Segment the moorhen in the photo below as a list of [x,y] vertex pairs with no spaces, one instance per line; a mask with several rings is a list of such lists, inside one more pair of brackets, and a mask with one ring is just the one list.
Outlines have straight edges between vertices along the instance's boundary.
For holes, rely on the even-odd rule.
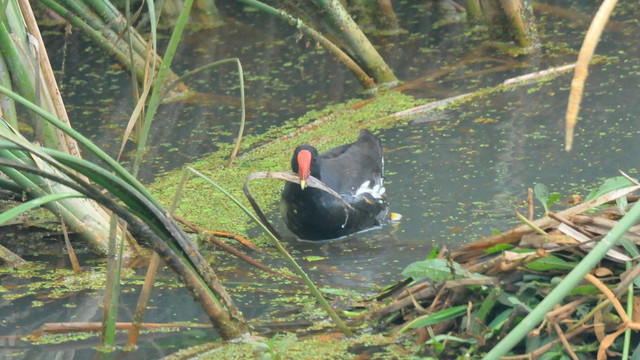
[[[292,171],[300,175],[300,185],[289,182],[285,184],[281,196],[281,213],[288,228],[301,239],[310,240],[320,240],[336,238],[382,224],[389,219],[390,213],[383,183],[383,150],[381,141],[369,130],[362,129],[356,142],[337,147],[321,154],[312,146],[307,144],[299,146],[295,149],[291,162]],[[341,196],[344,201],[353,208],[348,210],[338,199],[322,190],[306,186],[306,182],[309,175],[319,179]]]

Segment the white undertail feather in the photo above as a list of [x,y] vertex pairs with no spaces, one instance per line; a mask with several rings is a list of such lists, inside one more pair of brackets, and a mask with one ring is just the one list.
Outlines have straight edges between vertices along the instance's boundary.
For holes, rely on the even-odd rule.
[[368,180],[361,184],[356,191],[356,196],[361,194],[368,193],[372,196],[377,199],[382,199],[386,191],[385,187],[382,185],[382,181],[379,183],[371,186],[372,181]]
[[[368,180],[361,184],[355,192],[356,196],[366,193],[370,194],[372,196],[377,199],[381,200],[385,194],[386,190],[383,184],[383,180],[381,176],[375,184],[372,184],[372,180]],[[381,160],[381,173],[384,174],[384,156]]]

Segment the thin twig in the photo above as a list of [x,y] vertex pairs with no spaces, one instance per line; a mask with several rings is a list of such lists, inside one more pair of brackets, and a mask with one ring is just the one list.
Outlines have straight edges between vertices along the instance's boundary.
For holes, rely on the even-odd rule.
[[533,222],[534,210],[533,191],[531,188],[528,188],[527,203],[528,203],[529,215],[529,221],[532,222]]
[[[550,350],[550,349],[561,341],[560,339],[556,339],[530,353],[522,355],[512,356],[503,356],[499,358],[502,360],[521,360],[534,359]],[[583,326],[578,328],[571,332],[565,335],[565,339],[569,340],[587,330],[588,328]]]
[[586,230],[580,226],[574,223],[567,219],[562,216],[550,211],[547,214],[549,217],[561,223],[563,223],[567,225],[586,236],[592,240],[594,236]]
[[630,320],[625,310],[622,306],[619,301],[611,290],[607,286],[594,276],[590,274],[586,274],[584,278],[591,283],[607,297],[613,306],[620,317],[623,323],[627,323],[631,321]]
[[570,356],[573,360],[579,360],[579,359],[571,347],[562,330],[557,322],[554,322],[554,328],[559,338]]
[[233,239],[237,241],[243,245],[255,251],[260,251],[259,247],[247,239],[239,235],[231,233],[219,231],[202,229],[188,220],[184,219],[179,216],[174,214],[173,218],[180,223],[186,226],[196,233],[205,233],[213,235],[213,236],[222,237]]

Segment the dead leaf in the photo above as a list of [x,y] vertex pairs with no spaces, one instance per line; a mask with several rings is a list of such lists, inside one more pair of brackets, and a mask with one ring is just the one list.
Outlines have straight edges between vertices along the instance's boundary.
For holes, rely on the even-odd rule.
[[594,314],[593,318],[594,332],[596,336],[600,343],[605,337],[605,326],[602,319],[602,311],[603,310],[599,309]]
[[602,277],[613,276],[614,274],[610,269],[603,267],[599,267],[594,271],[594,275],[597,277]]
[[634,296],[633,299],[633,306],[632,321],[636,323],[640,323],[640,297],[636,296]]

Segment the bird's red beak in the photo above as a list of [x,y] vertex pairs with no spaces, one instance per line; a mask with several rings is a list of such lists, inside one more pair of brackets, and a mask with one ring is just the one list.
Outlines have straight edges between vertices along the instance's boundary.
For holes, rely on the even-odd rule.
[[310,173],[310,167],[312,158],[311,153],[307,150],[303,150],[298,153],[297,159],[298,161],[298,170],[300,178],[300,184],[302,189],[305,189],[306,185],[306,181]]

